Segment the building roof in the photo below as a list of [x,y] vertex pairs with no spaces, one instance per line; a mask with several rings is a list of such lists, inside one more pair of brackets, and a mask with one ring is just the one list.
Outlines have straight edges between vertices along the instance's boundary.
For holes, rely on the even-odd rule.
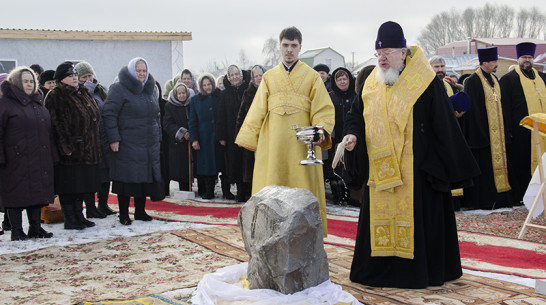
[[116,40],[120,41],[127,40],[152,41],[185,41],[192,40],[192,32],[138,32],[116,31],[95,31],[73,30],[47,30],[25,29],[8,29],[0,28],[0,38],[7,39],[32,39],[55,40],[92,40],[111,41]]
[[315,57],[326,50],[330,49],[331,50],[340,56],[343,57],[343,55],[342,55],[333,49],[329,47],[325,47],[327,48],[323,48],[307,50],[299,55],[299,58],[302,59],[313,58]]

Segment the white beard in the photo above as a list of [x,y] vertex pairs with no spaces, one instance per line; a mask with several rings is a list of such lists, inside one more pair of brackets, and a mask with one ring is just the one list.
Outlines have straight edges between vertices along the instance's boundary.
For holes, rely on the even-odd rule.
[[391,67],[386,71],[380,68],[378,68],[376,74],[376,78],[382,83],[386,85],[390,86],[394,85],[397,81],[400,75],[400,71],[402,70],[404,66],[403,65],[401,69],[396,69],[392,67]]

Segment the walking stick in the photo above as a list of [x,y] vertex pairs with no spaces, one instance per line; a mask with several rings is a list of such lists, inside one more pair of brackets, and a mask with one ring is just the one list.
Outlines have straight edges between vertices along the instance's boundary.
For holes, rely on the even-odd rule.
[[188,142],[188,158],[189,180],[189,191],[192,191],[192,177],[191,160],[191,150],[190,141],[186,141]]

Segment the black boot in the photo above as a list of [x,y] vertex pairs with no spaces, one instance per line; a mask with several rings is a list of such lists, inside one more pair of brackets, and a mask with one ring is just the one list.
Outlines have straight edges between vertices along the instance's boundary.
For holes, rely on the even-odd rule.
[[27,240],[30,238],[23,232],[22,225],[22,209],[18,208],[6,208],[6,209],[9,219],[11,226],[11,240],[14,241],[23,240]]
[[32,207],[26,209],[29,223],[28,238],[51,238],[54,234],[44,230],[41,226],[41,218],[40,220],[41,212],[41,207]]
[[201,177],[197,177],[197,188],[198,188],[197,192],[199,197],[203,197],[205,193],[206,189],[206,179],[207,178],[199,176]]
[[86,219],[83,214],[83,207],[81,202],[76,201],[76,202],[74,205],[74,214],[77,221],[78,221],[87,227],[91,227],[95,226],[95,223]]
[[153,218],[146,213],[145,209],[145,205],[146,197],[136,197],[134,198],[135,206],[135,210],[134,219],[137,220],[147,221],[151,221]]
[[98,194],[97,192],[98,202],[98,210],[107,216],[116,214],[116,212],[109,207],[107,203],[108,201],[108,197],[110,189],[110,182],[108,181],[109,182],[102,183],[100,187]]
[[122,195],[118,195],[119,213],[119,219],[121,224],[124,225],[130,225],[133,223],[132,222],[129,216],[129,203],[130,197]]
[[237,190],[237,194],[235,200],[238,202],[245,202],[246,192],[246,184],[242,182],[237,182],[236,184]]
[[251,197],[252,193],[252,183],[250,182],[244,182],[245,188],[245,197],[244,202],[248,201]]
[[2,223],[2,227],[3,231],[10,231],[11,229],[11,224],[10,224],[8,215],[7,210],[4,215],[4,219]]
[[234,200],[235,198],[235,196],[230,192],[230,188],[231,186],[229,182],[229,179],[223,175],[221,177],[221,185],[223,196],[223,198],[230,200]]
[[95,201],[95,194],[93,193],[87,193],[83,195],[83,199],[85,203],[86,209],[86,214],[87,218],[97,218],[101,219],[106,218],[106,214],[103,213],[96,208]]
[[204,185],[205,183],[205,192],[202,197],[204,199],[213,199],[214,197],[215,182],[215,178],[213,176],[211,177],[206,177],[205,180]]
[[[86,228],[86,226],[78,221],[74,213],[74,204],[72,203],[64,203],[61,201],[61,207],[64,217],[64,229],[67,230],[81,230]],[[62,196],[60,196],[60,200],[62,200]]]

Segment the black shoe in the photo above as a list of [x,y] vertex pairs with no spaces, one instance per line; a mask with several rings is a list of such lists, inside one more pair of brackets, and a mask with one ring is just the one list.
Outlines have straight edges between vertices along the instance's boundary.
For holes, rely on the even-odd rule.
[[223,197],[226,199],[231,200],[235,200],[235,196],[230,192],[228,190],[228,192],[223,194]]
[[2,223],[2,227],[3,231],[11,231],[11,225],[9,221],[10,220],[4,219],[4,221]]
[[104,214],[108,216],[118,214],[113,210],[106,204],[100,204],[99,202],[99,205],[97,209]]
[[152,217],[148,215],[145,211],[141,211],[139,212],[135,212],[134,217],[135,220],[150,221],[154,220],[153,219]]
[[22,229],[12,229],[11,234],[11,240],[13,241],[17,241],[28,240],[29,238],[23,231]]
[[30,228],[28,233],[28,237],[31,238],[51,238],[53,235],[53,233],[45,231],[43,228],[40,227],[37,229]]
[[92,208],[87,208],[86,210],[86,214],[87,218],[97,218],[101,219],[106,218],[107,215],[101,212],[100,210],[93,206],[90,207]]
[[124,215],[120,214],[119,217],[120,223],[123,225],[131,225],[132,223],[131,219],[130,219],[129,215]]

